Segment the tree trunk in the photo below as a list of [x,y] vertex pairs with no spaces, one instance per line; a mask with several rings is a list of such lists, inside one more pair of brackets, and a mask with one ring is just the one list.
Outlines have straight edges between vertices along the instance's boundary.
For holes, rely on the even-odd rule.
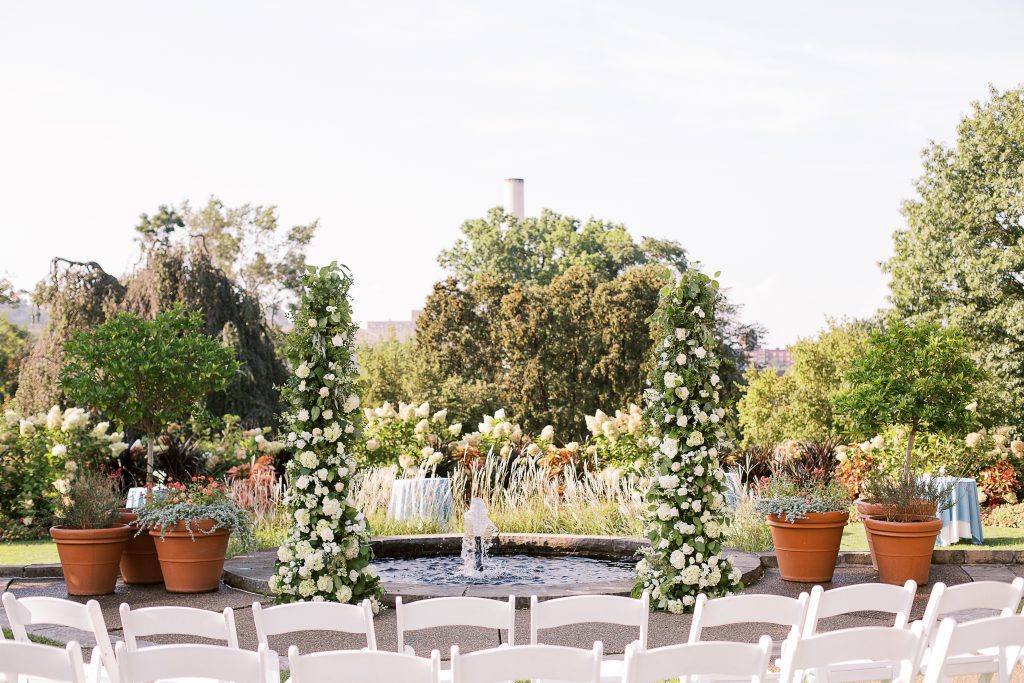
[[908,441],[907,445],[903,470],[903,481],[908,484],[910,483],[910,469],[912,450],[917,428],[917,425],[912,425],[908,437]]
[[147,435],[147,478],[146,476],[147,485],[153,483],[154,458],[153,435],[150,431]]

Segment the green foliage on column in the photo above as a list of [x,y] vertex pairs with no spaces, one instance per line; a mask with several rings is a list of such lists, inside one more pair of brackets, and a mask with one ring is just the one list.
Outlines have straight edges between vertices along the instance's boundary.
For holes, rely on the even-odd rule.
[[722,424],[726,411],[720,406],[719,345],[715,335],[722,298],[717,281],[692,268],[682,273],[678,282],[663,289],[658,309],[652,318],[653,334],[657,340],[649,386],[645,391],[646,415],[652,427],[653,459],[657,470],[648,493],[650,516],[646,534],[652,545],[638,564],[638,577],[634,595],[650,589],[652,607],[678,613],[692,607],[699,592],[714,598],[740,590],[740,574],[722,553],[725,519],[724,475],[718,452],[727,446]]
[[369,530],[363,513],[357,510],[351,497],[356,462],[350,451],[358,436],[359,400],[355,392],[353,338],[356,327],[352,320],[349,290],[353,279],[335,263],[321,269],[310,267],[303,280],[300,304],[292,316],[294,327],[286,341],[285,352],[293,371],[281,394],[286,407],[281,422],[289,426],[288,438],[298,454],[287,466],[288,489],[285,500],[290,512],[292,526],[284,544],[279,548],[276,572],[269,582],[277,602],[316,601],[358,602],[369,597],[377,610],[380,591],[379,579],[370,564],[373,556],[369,543]]

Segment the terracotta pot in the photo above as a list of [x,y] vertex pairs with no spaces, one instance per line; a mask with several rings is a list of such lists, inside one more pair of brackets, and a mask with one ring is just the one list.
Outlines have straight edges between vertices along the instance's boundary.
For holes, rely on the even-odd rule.
[[129,526],[118,524],[108,528],[96,529],[73,529],[57,526],[50,528],[50,534],[57,546],[68,594],[74,596],[86,596],[112,594],[115,589],[120,558],[131,532]]
[[925,585],[928,581],[932,554],[935,546],[936,538],[942,527],[942,520],[934,517],[920,516],[918,521],[895,522],[874,518],[867,518],[864,522],[866,532],[871,536],[878,567],[880,582],[902,586],[908,579],[912,579],[920,585]]
[[846,511],[821,513],[808,513],[807,517],[791,522],[780,516],[768,515],[766,521],[770,527],[781,576],[784,580],[808,583],[829,582],[832,578],[844,529],[850,514]]
[[[862,521],[870,517],[875,517],[884,516],[885,512],[885,506],[876,502],[860,499],[856,499],[854,504]],[[865,527],[865,535],[871,559],[872,567],[877,570],[877,562],[873,546],[872,537]]]
[[153,539],[149,534],[144,532],[136,536],[139,527],[135,524],[138,515],[129,510],[122,510],[120,514],[120,522],[129,526],[132,533],[126,545],[120,561],[120,572],[124,583],[132,585],[150,585],[162,583],[163,578]]
[[208,534],[215,524],[213,519],[191,520],[194,534],[190,534],[184,521],[161,532],[158,528],[149,530],[149,534],[153,537],[163,576],[166,591],[178,593],[196,593],[218,590],[231,531],[221,529]]

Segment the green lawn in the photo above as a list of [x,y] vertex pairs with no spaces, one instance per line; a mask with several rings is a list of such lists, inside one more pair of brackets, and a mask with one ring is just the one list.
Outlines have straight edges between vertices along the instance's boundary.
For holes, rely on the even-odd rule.
[[57,550],[52,541],[44,540],[34,541],[6,542],[0,544],[0,565],[18,565],[55,563],[59,561]]
[[[18,565],[48,563],[55,563],[59,561],[55,545],[50,541],[42,541],[0,543],[0,565]],[[975,546],[968,541],[950,547],[967,550],[975,548],[1024,550],[1024,529],[996,527],[984,527],[984,546]],[[861,523],[848,524],[844,531],[842,545],[842,550],[863,551],[867,550],[863,527]]]
[[[948,547],[952,548],[969,550],[973,548],[1024,550],[1024,529],[997,527],[983,527],[984,545],[978,547],[969,541],[962,542]],[[862,523],[852,523],[845,528],[841,547],[842,550],[868,550]]]

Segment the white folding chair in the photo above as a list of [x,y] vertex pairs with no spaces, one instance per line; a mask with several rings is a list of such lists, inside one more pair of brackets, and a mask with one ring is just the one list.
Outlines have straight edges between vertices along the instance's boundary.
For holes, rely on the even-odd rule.
[[369,600],[365,600],[359,605],[343,604],[331,602],[298,602],[268,607],[263,607],[258,601],[253,603],[252,610],[258,641],[269,646],[268,637],[308,630],[316,630],[343,633],[356,633],[366,635],[366,650],[375,651],[376,645],[372,607]]
[[916,581],[908,580],[902,587],[880,583],[859,584],[824,591],[821,586],[813,586],[802,633],[804,637],[817,635],[819,621],[825,618],[857,612],[868,611],[888,613],[894,615],[893,628],[902,629],[907,627],[917,587]]
[[771,655],[772,641],[766,634],[755,644],[716,641],[698,642],[669,646],[646,650],[630,645],[626,650],[624,683],[653,683],[670,679],[710,681],[729,680],[746,680],[752,683],[763,683]]
[[[638,627],[637,643],[642,650],[647,644],[649,613],[649,592],[645,590],[639,599],[618,596],[600,595],[575,596],[542,601],[538,601],[536,596],[531,596],[531,621],[530,644],[538,644],[538,631],[575,624],[594,623],[614,624]],[[623,674],[623,660],[603,659],[601,675],[603,681],[620,681]]]
[[[933,587],[922,620],[925,638],[923,647],[928,648],[934,643],[940,619],[947,615],[968,610],[982,609],[996,611],[1001,617],[1017,613],[1024,593],[1024,578],[1017,577],[1012,583],[996,581],[981,581],[962,584],[950,587],[938,581]],[[956,665],[948,662],[946,669],[949,676],[956,675]],[[927,648],[921,656],[922,667],[928,664],[929,658]],[[971,659],[967,654],[960,659],[965,661]],[[981,618],[997,615],[988,614]]]
[[456,645],[451,650],[452,683],[495,683],[502,681],[542,680],[587,683],[599,683],[603,646],[598,640],[590,650],[550,645],[503,646],[462,655]]
[[943,619],[937,631],[934,642],[924,666],[925,672],[924,683],[937,683],[959,676],[983,674],[995,674],[998,683],[1008,683],[1017,661],[1024,638],[1024,615],[1003,615],[957,624],[953,618]]
[[0,637],[0,668],[3,672],[0,679],[13,683],[19,680],[19,675],[28,680],[44,679],[56,681],[67,681],[73,683],[87,683],[80,645],[77,641],[70,641],[64,649],[28,642],[9,641]]
[[515,597],[510,595],[508,602],[475,597],[452,597],[434,598],[407,603],[403,603],[400,596],[396,596],[397,650],[402,653],[414,654],[413,647],[405,645],[405,632],[437,627],[463,626],[493,629],[499,630],[499,643],[501,628],[508,631],[508,644],[514,644],[515,618]]
[[[689,644],[703,642],[703,628],[762,623],[773,624],[788,627],[789,631],[782,644],[783,651],[788,647],[788,643],[803,626],[806,615],[809,597],[805,591],[796,598],[766,594],[751,594],[722,597],[709,600],[705,594],[699,594],[696,599],[694,612],[688,639]],[[777,680],[778,674],[767,670],[764,677],[768,680]]]
[[832,683],[884,679],[900,683],[912,683],[917,672],[919,646],[923,627],[918,623],[907,629],[888,627],[862,627],[839,630],[818,635],[795,638],[784,652],[779,683],[801,683],[812,671],[815,683]]
[[194,608],[175,606],[154,607],[132,610],[127,603],[121,603],[120,610],[124,640],[128,651],[137,651],[137,639],[155,635],[185,635],[225,641],[228,648],[239,649],[235,622],[232,608],[228,607],[221,612],[216,612]]
[[334,683],[365,683],[370,680],[379,683],[437,683],[440,669],[440,659],[438,650],[433,650],[429,659],[406,654],[372,651],[334,651],[300,655],[296,646],[290,646],[289,651],[289,666],[292,682],[297,683],[321,683],[328,680]]
[[99,603],[95,600],[90,600],[85,604],[59,598],[41,597],[29,597],[17,598],[13,593],[4,592],[2,600],[15,642],[30,643],[26,627],[39,624],[52,624],[73,628],[90,633],[97,643],[92,652],[87,673],[89,680],[97,682],[103,680],[105,674],[107,679],[115,683],[119,680],[116,658]]
[[133,650],[119,642],[115,648],[123,683],[143,683],[147,681],[174,679],[208,679],[241,683],[279,683],[279,667],[277,655],[261,644],[257,652],[215,645],[162,645]]

